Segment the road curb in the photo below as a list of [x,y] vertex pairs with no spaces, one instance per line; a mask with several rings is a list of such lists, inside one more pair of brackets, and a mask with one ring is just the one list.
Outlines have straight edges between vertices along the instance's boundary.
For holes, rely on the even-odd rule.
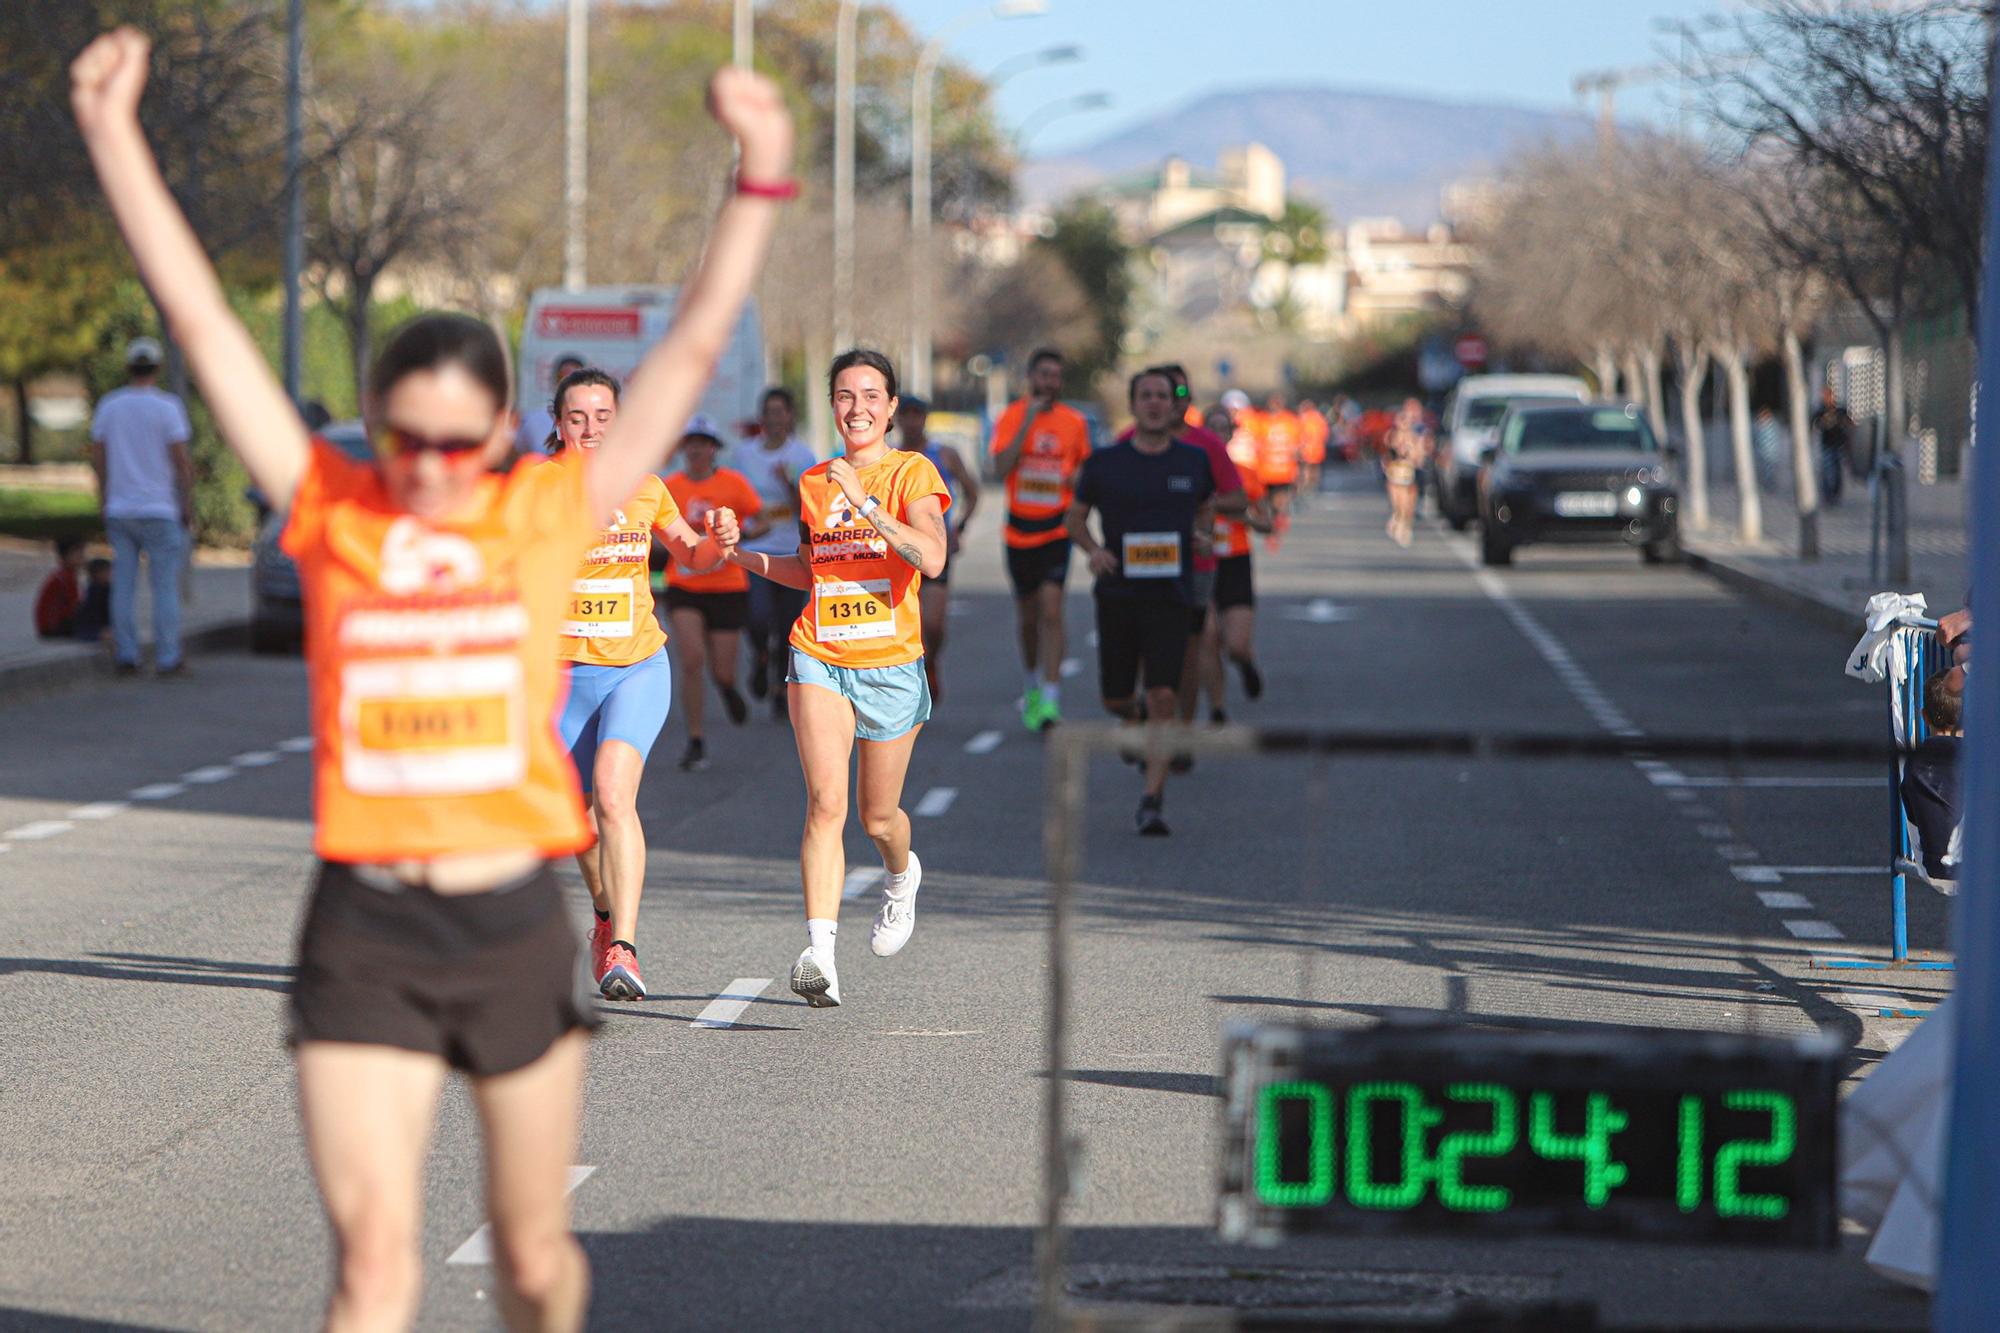
[[[80,644],[75,649],[29,656],[24,660],[0,663],[0,699],[14,699],[28,693],[43,693],[94,680],[112,678],[109,654]],[[208,625],[183,635],[183,653],[191,654],[248,647],[250,622],[247,618]]]
[[1866,627],[1858,611],[1791,584],[1691,547],[1684,547],[1683,556],[1689,567],[1756,599],[1781,608],[1828,629],[1843,633],[1858,633]]

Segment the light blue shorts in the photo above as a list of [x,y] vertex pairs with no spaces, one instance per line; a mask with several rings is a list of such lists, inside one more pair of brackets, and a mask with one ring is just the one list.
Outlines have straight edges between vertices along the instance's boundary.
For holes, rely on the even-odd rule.
[[592,790],[594,762],[599,743],[617,739],[633,746],[645,760],[667,720],[672,700],[673,669],[665,647],[643,661],[623,666],[571,664],[568,695],[557,723],[562,742],[569,750],[586,795]]
[[895,666],[872,668],[849,668],[829,664],[792,647],[787,681],[822,688],[845,697],[854,708],[857,738],[872,741],[894,740],[927,721],[931,714],[931,697],[922,659]]

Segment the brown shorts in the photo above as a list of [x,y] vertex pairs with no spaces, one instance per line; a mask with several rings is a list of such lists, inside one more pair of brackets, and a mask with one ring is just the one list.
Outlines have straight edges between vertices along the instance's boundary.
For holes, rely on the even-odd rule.
[[479,1077],[508,1073],[532,1063],[569,1031],[598,1026],[581,954],[553,872],[545,865],[517,882],[487,892],[447,895],[404,885],[381,887],[346,863],[322,862],[305,914],[290,1008],[289,1042],[332,1041],[394,1047],[437,1056],[451,1067]]

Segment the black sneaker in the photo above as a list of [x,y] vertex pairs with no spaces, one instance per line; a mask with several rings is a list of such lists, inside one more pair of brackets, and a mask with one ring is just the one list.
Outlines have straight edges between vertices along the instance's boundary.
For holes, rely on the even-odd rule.
[[1185,752],[1176,752],[1169,761],[1170,772],[1177,774],[1185,774],[1191,771],[1194,765],[1194,759],[1191,753]]
[[742,695],[733,686],[719,686],[720,692],[726,713],[732,724],[741,725],[747,720],[748,706]]
[[1251,700],[1260,699],[1264,688],[1263,679],[1254,659],[1237,659],[1236,664],[1239,671],[1245,696]]
[[119,662],[114,665],[114,674],[118,677],[124,678],[135,677],[139,674],[140,668],[136,663]]
[[685,772],[705,771],[709,766],[705,756],[704,742],[698,738],[689,739],[685,752],[679,762],[679,768]]
[[1210,725],[1221,726],[1227,724],[1227,716],[1225,710],[1220,708],[1213,708],[1209,717]]
[[1137,811],[1135,820],[1137,832],[1143,836],[1163,837],[1170,835],[1170,830],[1164,820],[1160,798],[1147,796],[1142,798]]
[[749,691],[752,696],[762,701],[769,693],[768,671],[769,663],[767,655],[759,654],[754,661],[748,682]]

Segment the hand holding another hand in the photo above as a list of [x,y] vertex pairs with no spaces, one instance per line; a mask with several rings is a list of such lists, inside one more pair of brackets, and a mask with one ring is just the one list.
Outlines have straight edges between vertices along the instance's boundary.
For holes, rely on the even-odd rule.
[[734,510],[728,507],[717,507],[708,514],[706,521],[707,534],[716,543],[725,559],[735,550],[741,539],[740,521]]

